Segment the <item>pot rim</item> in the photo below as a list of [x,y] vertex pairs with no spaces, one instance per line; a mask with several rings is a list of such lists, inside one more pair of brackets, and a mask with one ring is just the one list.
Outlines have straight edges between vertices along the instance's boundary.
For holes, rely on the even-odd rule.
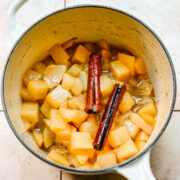
[[[85,173],[89,174],[102,173],[106,173],[112,171],[113,171],[118,168],[126,165],[134,161],[147,152],[158,140],[166,128],[169,122],[172,115],[175,104],[176,98],[176,90],[177,86],[176,81],[176,76],[174,66],[171,58],[167,49],[162,41],[158,36],[151,28],[138,18],[124,11],[113,8],[108,6],[100,5],[92,5],[85,4],[81,5],[77,5],[69,7],[64,8],[50,13],[42,18],[41,18],[26,29],[16,41],[13,46],[7,59],[4,67],[2,79],[1,95],[2,103],[5,115],[9,125],[17,139],[21,142],[26,149],[27,149],[34,155],[38,158],[47,163],[53,166],[69,172],[72,172],[78,174]],[[170,67],[172,72],[173,82],[173,95],[169,112],[165,122],[159,133],[153,141],[146,148],[136,155],[129,159],[119,164],[105,168],[98,169],[92,170],[81,169],[79,168],[67,167],[56,163],[42,156],[34,151],[31,147],[27,145],[18,133],[15,128],[9,117],[5,102],[4,89],[5,77],[8,64],[13,53],[15,49],[23,37],[34,27],[47,18],[61,12],[73,9],[82,8],[90,8],[88,7],[97,8],[102,8],[111,10],[117,12],[121,13],[131,18],[139,23],[147,29],[156,39],[160,44],[164,51],[168,59]]]

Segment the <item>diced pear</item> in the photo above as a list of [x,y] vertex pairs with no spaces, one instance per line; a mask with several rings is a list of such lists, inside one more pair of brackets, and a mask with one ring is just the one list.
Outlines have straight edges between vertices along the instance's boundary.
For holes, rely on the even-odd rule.
[[51,122],[50,126],[52,131],[56,133],[60,131],[65,129],[66,128],[66,124],[63,120],[58,114],[58,110],[54,109],[51,109],[49,115],[50,120]]
[[141,100],[138,101],[138,104],[143,105],[147,104],[148,103],[153,103],[154,102],[152,98],[147,96],[143,96],[141,99]]
[[156,116],[157,112],[156,108],[154,103],[148,103],[146,104],[136,112],[139,114],[147,114],[153,116],[153,117]]
[[84,88],[84,86],[78,77],[77,79],[76,77],[74,84],[71,89],[72,94],[76,96],[79,96],[82,92]]
[[[63,146],[63,144],[60,145],[59,146],[54,146],[54,147],[52,147],[51,149],[58,149],[61,152],[62,155],[64,155],[65,157],[67,157],[67,153],[69,153],[69,150],[65,146]],[[66,159],[67,159],[67,158]]]
[[151,115],[145,114],[143,114],[139,113],[141,114],[138,113],[146,122],[152,126],[154,126],[156,122],[156,121]]
[[96,163],[98,162],[95,162],[92,169],[97,169],[102,168]]
[[81,110],[75,110],[73,111],[78,111],[78,118],[73,120],[74,121],[72,121],[74,125],[75,125],[78,129],[81,124],[83,122],[87,119],[88,115],[85,111]]
[[77,109],[84,110],[86,106],[86,95],[85,94],[81,94],[81,95],[77,97],[73,97],[72,99],[68,100],[68,105],[70,109]]
[[41,79],[42,75],[30,69],[29,69],[23,74],[22,78],[23,84],[27,87],[30,80],[36,80]]
[[73,57],[72,58],[72,62],[75,63],[83,63],[88,62],[90,53],[89,52],[86,47],[85,47],[81,45],[79,45],[76,49],[76,50]]
[[35,141],[38,146],[41,147],[43,143],[43,134],[40,132],[36,130],[33,130],[32,134]]
[[124,124],[127,128],[129,132],[132,139],[134,139],[137,135],[140,130],[140,129],[137,125],[133,124],[130,120],[126,120],[125,119]]
[[93,122],[89,117],[88,120],[84,122],[80,125],[79,130],[81,132],[87,132],[92,136],[90,137],[95,138],[98,128],[97,124]]
[[66,66],[64,65],[51,65],[47,67],[45,71],[43,79],[45,80],[48,85],[49,88],[52,88],[56,86],[61,82],[63,75],[64,74],[66,70]]
[[96,43],[103,49],[109,50],[109,46],[106,40],[104,39],[100,39],[102,40],[98,40]]
[[70,92],[64,89],[59,85],[54,89],[46,96],[46,100],[53,108],[57,108],[61,106],[60,105],[70,97],[71,97],[71,94],[69,93]]
[[122,81],[127,81],[129,78],[129,74],[130,72],[126,65],[123,64],[123,62],[122,64],[120,60],[118,60],[110,62],[110,67],[113,74],[116,78]]
[[55,162],[65,166],[69,166],[70,165],[68,161],[66,160],[65,156],[63,156],[60,150],[56,148],[55,150],[55,148],[53,149],[48,153],[47,158]]
[[118,115],[118,116],[117,119],[118,117],[118,122],[123,122],[125,120],[129,119],[131,112],[130,110],[129,112],[127,112],[123,114]]
[[119,106],[119,109],[121,113],[126,113],[127,112],[134,106],[136,102],[135,101],[132,97],[129,92],[126,91]]
[[67,50],[64,50],[62,46],[60,46],[62,45],[58,43],[54,45],[49,51],[50,54],[53,58],[57,65],[58,64],[64,65],[70,57],[66,51]]
[[49,148],[53,143],[53,137],[52,133],[48,128],[44,128],[43,134],[44,144],[45,148]]
[[87,74],[88,73],[89,65],[89,63],[84,63],[86,64],[82,64],[83,72],[84,70]]
[[63,140],[62,142],[63,146],[67,147],[69,150],[70,146],[70,141],[68,140]]
[[129,68],[130,72],[130,74],[134,75],[135,73],[135,57],[124,53],[118,53],[118,60],[119,60],[123,63]]
[[[63,141],[63,139],[62,138],[58,138],[60,137],[56,135],[59,133],[56,133],[55,140],[55,144],[58,145],[62,145]],[[63,131],[64,131],[64,130],[63,129]],[[61,131],[60,130],[60,132],[61,132]]]
[[61,144],[63,140],[70,140],[71,134],[71,133],[76,131],[76,128],[74,126],[67,124],[66,128],[65,129],[60,131],[56,133],[56,143],[60,144],[60,142]]
[[78,161],[80,165],[81,165],[85,164],[88,160],[88,155],[77,155],[79,154],[75,155],[76,160]]
[[144,141],[148,141],[149,136],[143,131],[140,131],[135,140],[135,141],[138,140]]
[[113,166],[117,164],[116,157],[115,153],[111,151],[106,151],[99,153],[97,156],[97,163],[101,168],[105,168],[111,166]]
[[73,64],[68,70],[67,72],[71,75],[77,77],[80,75],[82,67],[81,66],[77,64]]
[[153,86],[150,80],[143,80],[138,86],[137,93],[141,96],[150,96],[153,90]]
[[142,57],[138,57],[137,59],[136,57],[135,64],[135,70],[137,74],[143,74],[147,72],[146,70],[146,66],[144,61]]
[[82,151],[80,150],[84,150],[87,151],[88,154],[88,151],[92,151],[93,148],[92,141],[90,134],[87,132],[74,132],[72,133],[71,134],[70,145],[71,153],[74,154],[82,154]]
[[72,122],[78,127],[81,123],[87,119],[88,115],[85,111],[80,110],[76,110],[64,109],[60,108],[62,109],[59,109],[59,115],[62,117],[65,122]]
[[85,163],[85,164],[78,167],[78,168],[83,169],[92,169],[93,165],[92,167],[92,164],[91,164],[89,162]]
[[115,147],[119,146],[124,143],[129,139],[131,138],[127,128],[124,126],[118,128],[117,129],[110,131],[108,138],[108,140],[111,145],[111,146],[115,148]]
[[120,161],[122,160],[120,159],[127,158],[128,158],[134,155],[138,152],[138,150],[134,143],[131,139],[128,139],[123,145],[115,149],[114,148],[114,152],[115,152],[119,162]]
[[86,105],[86,94],[81,94],[80,96],[76,97],[76,100],[78,109],[83,110],[85,109]]
[[43,119],[44,124],[50,129],[51,127],[50,128],[51,122],[49,119]]
[[22,87],[20,91],[20,94],[23,101],[27,101],[31,102],[36,101],[35,98],[34,98],[30,95],[25,87]]
[[83,71],[81,71],[79,78],[81,81],[83,85],[83,91],[87,91],[88,75],[87,72]]
[[47,94],[48,90],[48,86],[46,82],[42,80],[31,80],[28,84],[27,91],[28,89],[28,92],[30,95],[31,96],[35,99],[37,100],[41,100],[45,98]]
[[146,144],[146,142],[145,141],[137,140],[134,142],[139,151],[141,151],[144,147]]
[[66,49],[71,47],[78,38],[77,37],[73,37],[75,38],[72,38],[68,40],[62,44],[63,49]]
[[61,104],[59,108],[68,109],[68,101],[67,100],[62,103]]
[[27,103],[22,103],[21,108],[20,115],[22,119],[29,122],[34,123],[38,122],[39,118],[39,110],[38,103],[34,103],[26,102]]
[[79,113],[77,110],[73,110],[60,108],[59,110],[59,114],[61,118],[63,118],[64,121],[67,122],[75,121],[78,117]]
[[73,110],[78,109],[77,104],[77,99],[78,98],[74,97],[73,98],[68,100],[68,107],[71,109],[75,109]]
[[74,156],[74,154],[73,156],[70,152],[67,156],[67,159],[70,165],[71,166],[75,166],[73,167],[79,168],[80,166],[79,162],[78,162]]
[[100,78],[100,87],[101,93],[103,96],[107,96],[111,94],[112,90],[113,90],[114,84],[112,80],[106,76],[102,75]]
[[153,129],[152,126],[151,126],[147,123],[136,113],[131,113],[130,117],[131,121],[135,124],[146,133],[149,135],[151,134]]
[[46,65],[45,64],[41,62],[38,62],[34,64],[32,68],[34,70],[43,76],[46,69]]
[[75,78],[69,74],[68,73],[64,73],[62,83],[62,87],[67,90],[70,90],[73,86],[75,82]]
[[29,130],[31,130],[35,127],[36,123],[32,122],[24,121],[23,119],[24,131],[25,132]]
[[52,107],[48,104],[46,100],[45,100],[41,106],[40,109],[41,113],[46,117],[48,117],[50,111]]

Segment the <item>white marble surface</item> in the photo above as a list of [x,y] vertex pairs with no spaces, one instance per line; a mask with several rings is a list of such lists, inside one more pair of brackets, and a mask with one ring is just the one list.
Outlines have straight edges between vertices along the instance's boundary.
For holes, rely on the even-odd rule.
[[[128,12],[143,20],[147,24],[161,37],[168,49],[172,57],[176,70],[179,88],[180,86],[180,53],[179,49],[180,45],[180,0],[174,0],[170,1],[166,0],[148,0],[144,1],[136,0],[90,0],[50,0],[52,1],[44,0],[30,0],[18,11],[16,18],[17,22],[22,26],[27,27],[41,17],[45,16],[48,13],[63,7],[71,5],[84,4],[100,4],[112,6]],[[119,179],[119,176],[110,175],[106,176],[94,176],[90,178],[77,176],[72,176],[65,173],[60,174],[59,170],[46,164],[35,157],[20,144],[9,127],[2,111],[2,107],[0,104],[0,140],[1,144],[0,155],[0,179],[13,180],[39,180],[43,179],[50,180],[64,179],[62,180],[79,179]],[[179,121],[180,117],[180,92],[178,87],[178,96],[176,107],[176,112],[173,113],[173,116],[169,125],[165,132],[160,139],[152,149],[151,163],[154,174],[158,180],[180,180],[180,145],[179,141],[180,137],[180,125]],[[13,0],[0,0],[0,66],[0,72],[2,72],[3,66],[12,45],[10,40],[10,36],[8,32],[7,19],[7,15],[8,9],[13,2]]]

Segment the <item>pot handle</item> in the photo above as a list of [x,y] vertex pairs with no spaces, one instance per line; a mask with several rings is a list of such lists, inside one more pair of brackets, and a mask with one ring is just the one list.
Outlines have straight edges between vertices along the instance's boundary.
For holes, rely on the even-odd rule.
[[18,10],[24,3],[28,1],[29,0],[16,0],[9,9],[8,14],[8,25],[10,33],[11,38],[14,43],[16,39],[25,31],[25,27],[23,27],[17,24],[15,19],[15,15]]
[[139,179],[146,180],[156,180],[156,179],[153,174],[150,165],[150,151],[148,151],[134,162],[131,163],[125,166],[121,167],[117,169],[115,169],[115,172],[122,175],[128,179],[129,180],[141,180]]

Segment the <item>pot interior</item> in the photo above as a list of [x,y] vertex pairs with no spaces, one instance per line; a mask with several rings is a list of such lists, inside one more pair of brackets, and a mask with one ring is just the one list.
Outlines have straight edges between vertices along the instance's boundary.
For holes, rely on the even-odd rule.
[[36,145],[30,134],[24,132],[23,128],[23,124],[19,114],[20,112],[21,101],[19,92],[22,85],[22,74],[37,61],[41,60],[45,56],[47,55],[47,50],[53,45],[58,42],[61,43],[73,37],[78,37],[80,41],[95,41],[101,39],[106,39],[110,44],[127,49],[138,56],[143,56],[144,59],[147,66],[149,75],[154,85],[155,91],[155,95],[158,101],[157,106],[158,107],[157,122],[153,132],[147,144],[151,144],[161,131],[164,125],[167,121],[167,118],[171,110],[172,102],[173,96],[174,98],[173,89],[174,85],[172,71],[167,55],[159,42],[151,32],[140,23],[127,15],[115,10],[99,7],[78,7],[80,8],[75,8],[64,10],[48,17],[37,24],[26,33],[16,45],[9,59],[6,70],[4,80],[4,97],[6,109],[10,119],[16,131],[27,145],[36,152],[44,157],[45,155]]

